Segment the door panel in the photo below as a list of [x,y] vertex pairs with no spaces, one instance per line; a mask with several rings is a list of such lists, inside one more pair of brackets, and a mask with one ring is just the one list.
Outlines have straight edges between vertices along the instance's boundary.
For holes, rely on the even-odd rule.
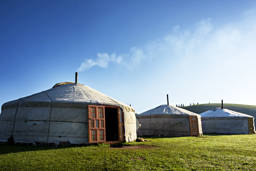
[[254,134],[255,133],[254,128],[254,122],[253,118],[248,118],[248,124],[249,134]]
[[88,108],[89,113],[88,116],[88,127],[89,139],[89,143],[96,143],[105,142],[105,111],[103,106],[101,106],[89,105]]
[[88,133],[89,137],[88,139],[89,143],[99,143],[106,142],[106,135],[107,137],[106,130],[106,119],[105,108],[117,108],[118,113],[116,119],[118,120],[117,124],[118,124],[117,128],[118,134],[118,141],[123,141],[124,139],[124,118],[122,110],[118,107],[112,106],[104,106],[92,105],[88,105]]
[[198,122],[198,118],[195,116],[189,116],[190,130],[190,131],[191,136],[198,136],[199,135]]

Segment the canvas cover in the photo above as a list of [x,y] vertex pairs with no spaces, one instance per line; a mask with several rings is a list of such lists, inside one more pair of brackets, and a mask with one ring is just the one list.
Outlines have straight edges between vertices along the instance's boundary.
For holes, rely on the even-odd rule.
[[[84,135],[88,132],[84,128],[87,123],[86,113],[88,113],[87,105],[106,105],[119,106],[122,110],[124,114],[125,141],[132,141],[137,138],[136,129],[136,121],[134,109],[87,86],[71,83],[69,84],[60,85],[45,91],[12,101],[5,103],[2,107],[2,113],[0,116],[0,141],[5,139],[13,133],[17,135],[16,137],[20,136],[20,141],[28,141],[27,136],[38,138],[38,141],[49,142],[57,142],[61,139],[66,140],[68,139],[76,143],[84,142],[89,137],[85,136],[79,136],[78,134]],[[51,134],[53,139],[45,138],[47,134]],[[32,130],[25,135],[28,130],[34,127],[37,129]]]
[[140,116],[157,115],[165,114],[172,115],[185,115],[200,116],[197,114],[189,111],[175,106],[169,105],[161,105],[159,106],[144,112],[138,115]]
[[141,124],[141,126],[138,130],[138,135],[141,136],[155,136],[159,137],[182,136],[197,136],[202,135],[201,121],[201,117],[197,114],[171,105],[161,105],[157,107],[144,112],[136,116]]
[[240,117],[253,118],[253,116],[252,116],[238,112],[232,110],[226,109],[219,109],[215,110],[209,110],[200,114],[202,118],[203,117]]
[[215,110],[209,110],[205,112],[201,113],[202,123],[203,132],[207,134],[246,134],[250,133],[250,134],[255,132],[254,123],[254,119],[252,116],[238,112],[232,110],[219,108]]

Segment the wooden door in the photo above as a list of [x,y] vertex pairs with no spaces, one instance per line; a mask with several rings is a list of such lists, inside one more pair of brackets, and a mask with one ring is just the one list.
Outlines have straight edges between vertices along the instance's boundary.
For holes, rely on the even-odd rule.
[[254,126],[254,122],[253,118],[248,118],[248,124],[249,134],[254,134],[255,133]]
[[106,135],[105,137],[106,132],[105,127],[105,111],[104,106],[100,106],[90,105],[88,107],[88,131],[89,139],[88,137],[89,143],[98,143],[105,142],[106,140]]
[[193,136],[199,136],[198,121],[198,120],[197,116],[189,116],[190,131],[190,135]]

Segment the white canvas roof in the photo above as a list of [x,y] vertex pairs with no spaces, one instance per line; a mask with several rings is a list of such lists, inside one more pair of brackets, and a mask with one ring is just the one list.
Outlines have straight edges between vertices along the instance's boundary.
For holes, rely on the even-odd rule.
[[216,110],[209,110],[200,114],[202,118],[203,117],[248,117],[252,118],[252,116],[248,115],[238,112],[227,109],[218,109]]
[[[78,102],[85,103],[99,104],[110,105],[115,105],[120,106],[129,111],[135,111],[131,107],[124,104],[114,99],[109,97],[102,93],[87,86],[85,86],[81,84],[76,84],[72,83],[74,84],[67,84],[55,87],[39,93],[34,94],[30,96],[24,97],[18,100],[21,100],[25,102],[63,102],[74,103]],[[14,102],[15,101],[11,101],[10,103]]]
[[170,105],[161,105],[157,107],[150,110],[144,112],[139,115],[140,116],[153,115],[162,114],[179,115],[199,115],[197,114],[184,109]]

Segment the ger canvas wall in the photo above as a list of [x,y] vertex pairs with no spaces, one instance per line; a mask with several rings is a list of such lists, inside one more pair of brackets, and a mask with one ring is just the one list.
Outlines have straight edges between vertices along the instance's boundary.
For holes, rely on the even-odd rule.
[[248,118],[202,118],[202,124],[203,132],[206,134],[247,134],[249,133],[248,122]]
[[[50,105],[32,106],[29,107],[24,104],[19,104],[19,108],[11,108],[3,109],[3,112],[1,116],[0,127],[1,140],[5,141],[13,135],[15,142],[22,143],[50,143],[69,142],[73,144],[84,144],[88,143],[88,109],[86,105],[66,105],[61,107],[53,104],[52,107]],[[15,111],[17,110],[16,117],[15,121]]]
[[164,115],[160,115],[162,116],[153,116],[149,118],[142,118],[138,119],[142,126],[139,128],[138,132],[138,136],[149,136],[153,137],[155,136],[162,137],[181,136],[189,136],[190,134],[189,122],[189,118],[184,116],[185,117],[179,117]]

